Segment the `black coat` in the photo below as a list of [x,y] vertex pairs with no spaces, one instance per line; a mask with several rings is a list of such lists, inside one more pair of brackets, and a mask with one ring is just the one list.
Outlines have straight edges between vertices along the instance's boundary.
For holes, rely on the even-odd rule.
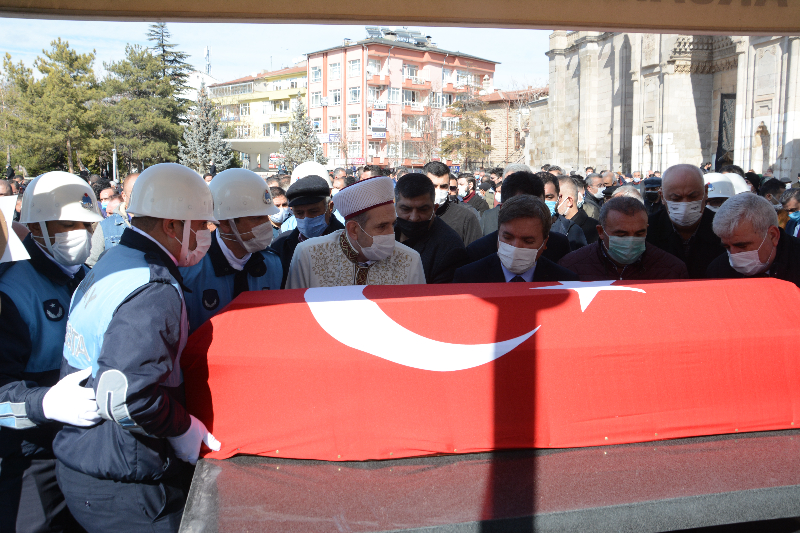
[[551,227],[551,232],[555,232],[567,235],[571,252],[587,245],[587,239],[581,227],[572,220],[568,219],[562,215],[558,215]]
[[[495,253],[487,257],[457,269],[452,283],[506,283],[499,256]],[[579,280],[578,275],[571,271],[541,256],[537,261],[532,282],[575,281]]]
[[[426,279],[428,284],[450,283],[456,269],[468,263],[467,252],[458,234],[446,223],[438,217],[434,217],[431,227],[425,235],[419,238],[406,240],[401,242],[419,253]],[[396,229],[395,235],[399,242],[400,229]]]
[[[473,262],[491,255],[497,252],[498,233],[499,229],[471,243],[466,249],[468,257],[468,262]],[[546,258],[555,263],[571,251],[566,235],[550,231],[547,247],[541,257]]]
[[[751,277],[772,277],[791,282],[800,287],[800,239],[788,235],[781,231],[779,240],[776,257],[767,272]],[[707,277],[715,279],[734,278],[742,278],[747,277],[731,268],[727,253],[716,258],[709,266],[707,272]]]
[[[286,282],[288,275],[289,269],[294,252],[299,242],[299,237],[300,233],[298,228],[294,228],[293,230],[275,240],[270,247],[274,251],[280,256],[283,269],[283,273],[281,289],[285,288]],[[322,235],[327,235],[341,229],[344,229],[344,225],[333,215],[331,215],[328,227],[323,231]]]
[[569,220],[574,224],[580,227],[583,231],[586,240],[589,245],[597,241],[599,237],[597,230],[597,226],[599,223],[596,219],[589,217],[585,211],[581,208],[579,208],[577,213]]
[[664,209],[649,216],[649,224],[646,241],[675,256],[686,264],[690,279],[702,279],[706,277],[709,265],[719,256],[726,252],[720,240],[712,230],[714,214],[711,210],[704,210],[700,224],[686,246],[675,229],[668,215],[668,211]]

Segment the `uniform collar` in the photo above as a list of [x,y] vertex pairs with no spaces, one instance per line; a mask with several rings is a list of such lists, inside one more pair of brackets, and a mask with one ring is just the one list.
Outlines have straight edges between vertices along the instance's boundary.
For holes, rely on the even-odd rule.
[[247,253],[240,259],[236,257],[227,245],[221,236],[218,228],[214,233],[214,239],[217,243],[224,257],[230,266],[237,271],[241,271],[252,255],[252,253]]
[[22,242],[30,257],[29,262],[35,270],[55,283],[59,285],[67,285],[74,281],[80,281],[83,277],[83,268],[79,269],[74,276],[68,275],[49,255],[45,253],[33,239],[32,234],[29,233]]
[[248,258],[241,269],[237,269],[230,263],[223,250],[224,242],[218,239],[217,232],[213,232],[211,245],[207,253],[210,259],[213,270],[216,277],[222,277],[231,275],[241,271],[246,271],[247,273],[257,277],[264,275],[259,273],[262,269],[260,265],[265,265],[263,257],[260,253],[252,253],[247,255]]
[[131,226],[123,231],[119,244],[144,253],[146,259],[157,259],[179,283],[185,292],[192,292],[183,285],[183,279],[177,267],[175,259],[164,247],[149,235],[135,227]]

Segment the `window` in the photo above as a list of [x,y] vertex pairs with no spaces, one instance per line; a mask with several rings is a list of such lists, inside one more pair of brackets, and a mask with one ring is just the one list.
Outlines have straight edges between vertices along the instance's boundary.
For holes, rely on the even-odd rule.
[[458,125],[459,117],[446,117],[442,119],[442,131],[448,133],[454,132],[458,130]]
[[315,83],[317,82],[321,82],[322,80],[322,71],[321,67],[311,67],[311,79],[310,81]]
[[458,70],[457,73],[456,86],[473,85],[477,85],[475,82],[475,76],[470,73],[466,71]]
[[270,113],[270,111],[271,107],[269,102],[265,101],[260,104],[261,112],[262,116]]
[[262,127],[262,136],[269,137],[271,134],[270,124],[263,124]]
[[290,87],[291,89],[295,89],[298,88],[298,84],[297,80],[290,80]]
[[253,85],[252,81],[247,83],[218,87],[214,87],[210,88],[210,94],[212,98],[242,94],[253,93]]
[[441,103],[442,107],[447,107],[452,105],[454,101],[454,97],[453,94],[447,93],[446,93],[442,95],[442,101]]
[[379,95],[380,90],[376,87],[368,87],[368,102],[371,103],[378,101]]
[[290,100],[278,100],[273,102],[273,111],[280,112],[289,111],[290,107]]
[[341,103],[341,91],[340,89],[336,89],[334,90],[330,90],[329,93],[329,100],[328,104],[331,105],[340,105]]
[[446,85],[448,83],[452,83],[453,70],[451,69],[443,69],[443,81]]
[[348,116],[348,131],[360,131],[360,114],[352,114]]
[[362,61],[359,59],[348,61],[348,77],[357,77],[361,75],[361,62]]
[[421,158],[423,150],[421,142],[404,142],[403,145],[403,158],[408,159],[417,159]]
[[311,118],[313,126],[315,132],[320,133],[322,130],[322,119],[320,118]]
[[421,105],[421,100],[419,91],[403,90],[403,105]]
[[368,156],[371,157],[378,157],[380,152],[380,142],[370,141],[368,147]]
[[329,65],[329,80],[336,80],[340,79],[341,75],[341,63],[333,63]]
[[329,123],[328,132],[341,132],[341,120],[339,116],[329,116]]
[[403,73],[405,78],[410,78],[418,76],[418,66],[410,64],[403,64]]
[[399,147],[399,143],[395,142],[393,143],[389,143],[387,146],[387,154],[389,158],[396,158],[398,157],[400,152]]
[[310,103],[310,107],[320,107],[321,105],[321,92],[312,92],[311,94]]
[[250,126],[248,125],[238,125],[240,126],[236,126],[236,134],[237,138],[246,138],[250,136]]
[[390,88],[389,91],[389,103],[395,104],[399,104],[400,102],[400,88]]
[[289,132],[289,124],[287,123],[282,123],[279,128],[280,130],[280,134],[283,135]]
[[240,116],[249,116],[250,114],[250,104],[248,103],[241,103],[239,107],[239,112]]
[[361,87],[352,87],[348,89],[348,103],[360,103],[361,99]]
[[348,157],[353,158],[361,158],[361,141],[352,141],[348,143]]
[[367,74],[370,76],[379,75],[381,70],[381,59],[369,59],[367,69]]

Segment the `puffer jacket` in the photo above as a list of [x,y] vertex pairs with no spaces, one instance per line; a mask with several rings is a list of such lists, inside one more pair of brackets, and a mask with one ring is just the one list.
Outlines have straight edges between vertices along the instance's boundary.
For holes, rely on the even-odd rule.
[[653,280],[684,279],[688,278],[688,272],[685,264],[676,257],[647,242],[646,248],[640,259],[630,265],[625,266],[620,273],[602,245],[602,241],[598,240],[594,243],[569,253],[560,260],[558,264],[578,274],[580,281],[619,280]]

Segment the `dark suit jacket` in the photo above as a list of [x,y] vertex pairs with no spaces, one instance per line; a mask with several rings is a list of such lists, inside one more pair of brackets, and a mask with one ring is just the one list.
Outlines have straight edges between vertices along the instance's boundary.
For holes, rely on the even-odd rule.
[[790,236],[794,237],[794,230],[796,229],[798,222],[794,220],[790,219],[789,220],[784,229],[785,233]]
[[[506,283],[499,256],[495,253],[487,257],[459,268],[455,272],[453,283]],[[569,281],[579,281],[578,275],[571,271],[556,264],[542,256],[537,262],[532,282]]]
[[710,264],[718,257],[726,252],[718,236],[714,233],[712,227],[715,214],[709,210],[704,210],[699,226],[687,245],[684,245],[680,235],[676,232],[665,208],[649,216],[649,224],[646,241],[675,256],[686,264],[690,279],[702,279],[707,277],[707,270]]
[[[466,248],[469,262],[473,262],[488,256],[497,252],[498,230],[496,230],[473,242]],[[550,231],[549,237],[546,249],[541,257],[556,263],[571,251],[567,236],[563,234]]]
[[[290,232],[286,233],[273,242],[270,248],[278,254],[281,260],[283,269],[283,275],[281,289],[285,288],[286,282],[291,261],[295,250],[299,242],[299,229],[295,228]],[[322,235],[327,235],[333,232],[344,228],[344,225],[334,216],[332,215],[328,226],[325,230]]]
[[598,224],[597,220],[588,216],[586,212],[580,207],[577,212],[570,221],[579,226],[583,230],[587,243],[591,244],[597,241],[599,237],[596,227]]
[[[792,237],[781,231],[776,256],[770,268],[764,273],[753,277],[772,277],[791,282],[800,287],[800,239]],[[742,278],[747,277],[735,270],[730,265],[728,255],[724,254],[712,261],[707,270],[707,277],[712,279],[733,278]]]

